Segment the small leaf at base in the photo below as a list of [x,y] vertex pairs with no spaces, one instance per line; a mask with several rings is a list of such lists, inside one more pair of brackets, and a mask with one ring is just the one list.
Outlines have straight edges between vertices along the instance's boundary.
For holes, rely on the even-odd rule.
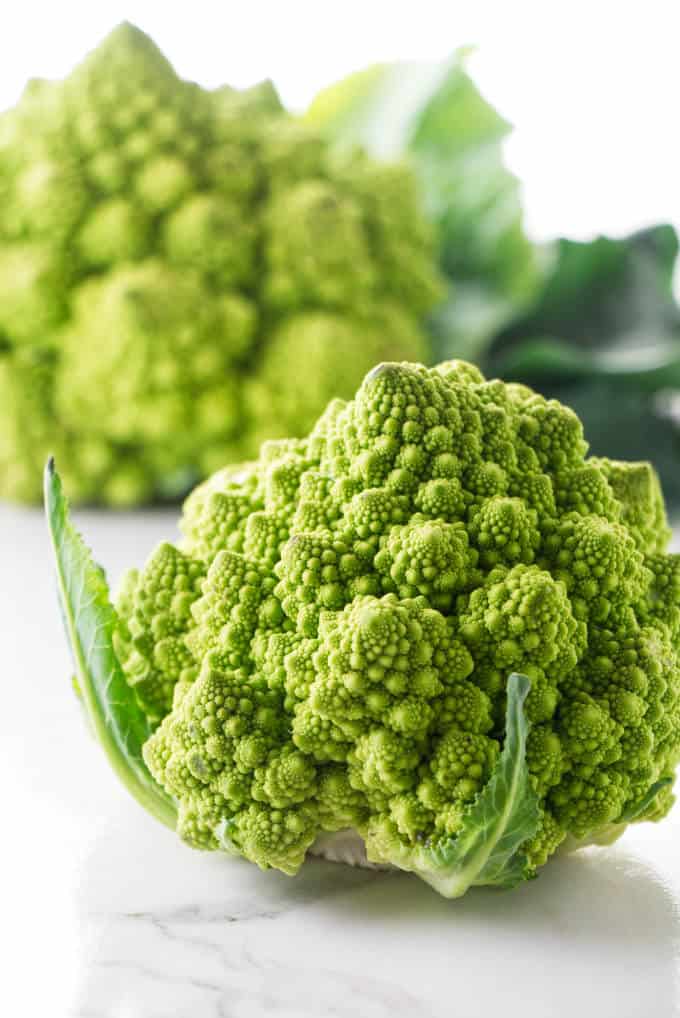
[[508,680],[506,720],[504,745],[491,777],[465,815],[461,830],[453,837],[433,846],[419,846],[412,850],[405,848],[400,858],[392,855],[384,860],[416,874],[446,898],[460,897],[472,886],[487,885],[506,888],[514,886],[532,875],[521,846],[536,832],[539,821],[538,799],[531,785],[526,760],[526,743],[529,727],[523,705],[530,688],[530,680],[524,675],[513,673]]

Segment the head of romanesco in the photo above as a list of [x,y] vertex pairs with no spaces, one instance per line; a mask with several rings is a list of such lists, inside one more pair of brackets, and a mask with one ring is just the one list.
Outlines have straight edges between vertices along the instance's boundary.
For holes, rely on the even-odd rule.
[[123,23],[62,82],[31,81],[18,105],[0,116],[0,496],[37,501],[41,466],[48,452],[56,454],[73,500],[128,504],[179,493],[224,462],[252,455],[265,437],[305,434],[332,395],[350,396],[370,365],[384,358],[424,359],[428,354],[419,321],[440,295],[432,235],[420,213],[414,178],[405,166],[377,164],[358,152],[339,162],[315,133],[284,113],[273,90],[265,84],[243,93],[226,88],[210,92],[179,78],[152,41],[133,26]]
[[257,461],[219,471],[186,501],[180,545],[162,544],[141,572],[129,573],[118,600],[117,652],[140,703],[156,727],[143,751],[149,770],[178,804],[178,831],[189,844],[209,850],[229,845],[258,865],[294,873],[319,834],[353,828],[364,838],[369,858],[411,868],[410,860],[453,839],[491,775],[503,746],[507,676],[518,671],[529,678],[527,764],[539,820],[524,849],[530,873],[545,863],[562,843],[601,838],[627,819],[658,819],[672,806],[670,780],[680,757],[680,557],[666,553],[669,535],[660,488],[650,465],[588,458],[580,421],[570,409],[518,385],[485,380],[474,366],[451,361],[434,368],[385,362],[367,374],[353,401],[334,400],[306,438],[265,442]]

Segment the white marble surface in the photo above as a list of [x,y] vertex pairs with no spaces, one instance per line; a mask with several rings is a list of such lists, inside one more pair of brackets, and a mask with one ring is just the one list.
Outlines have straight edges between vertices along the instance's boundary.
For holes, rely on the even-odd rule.
[[[513,892],[474,891],[458,902],[445,902],[419,881],[400,874],[376,874],[312,860],[296,880],[261,872],[235,859],[192,852],[141,811],[117,782],[85,730],[68,685],[68,657],[57,612],[41,514],[0,505],[0,677],[4,688],[0,713],[1,871],[0,916],[0,1015],[15,1018],[237,1018],[481,1018],[493,1014],[526,1018],[672,1018],[680,1013],[680,806],[664,824],[630,830],[617,846],[557,861],[537,880]],[[115,580],[122,565],[142,560],[158,538],[173,536],[175,512],[134,515],[79,514],[78,522]]]

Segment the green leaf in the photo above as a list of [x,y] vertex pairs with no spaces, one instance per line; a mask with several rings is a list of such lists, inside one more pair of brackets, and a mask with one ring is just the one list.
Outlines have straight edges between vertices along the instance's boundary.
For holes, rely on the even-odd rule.
[[[465,69],[467,50],[459,50],[442,63],[401,62],[377,65],[352,75],[322,91],[311,104],[305,118],[341,148],[361,145],[377,158],[408,159],[419,179],[425,210],[439,233],[441,266],[451,285],[451,297],[433,320],[436,357],[465,357],[471,347],[482,351],[499,328],[518,313],[537,288],[540,277],[537,252],[524,233],[518,182],[505,166],[502,145],[511,127],[484,98]],[[470,315],[474,315],[474,338],[469,340]],[[479,303],[479,298],[489,303],[489,314]],[[463,298],[459,316],[457,301]]]
[[620,239],[599,237],[587,244],[563,239],[558,244],[557,258],[532,306],[500,330],[480,363],[488,377],[498,376],[530,385],[549,398],[557,398],[574,409],[582,421],[592,454],[627,460],[650,459],[659,473],[668,504],[680,504],[680,315],[672,284],[679,239],[672,226],[660,225]]
[[76,685],[92,731],[105,752],[113,769],[126,787],[149,812],[172,829],[176,827],[176,806],[150,775],[142,756],[142,746],[151,733],[150,725],[127,682],[113,647],[116,617],[103,570],[93,560],[90,552],[71,522],[68,506],[54,462],[50,458],[45,471],[45,509],[54,554],[59,600],[76,671]]
[[548,337],[543,339],[529,339],[506,356],[503,362],[503,373],[512,378],[553,378],[557,376],[562,380],[590,379],[600,377],[622,382],[634,380],[641,388],[652,391],[664,385],[680,384],[680,343],[660,338],[656,344],[615,348],[611,347],[584,351],[574,344]]
[[393,159],[402,155],[409,147],[423,109],[430,101],[453,66],[460,62],[457,53],[452,59],[442,63],[402,62],[387,64],[377,64],[350,75],[324,89],[316,95],[304,117],[316,130],[341,147],[349,148],[360,145],[380,158]]
[[531,307],[498,334],[488,355],[489,367],[525,381],[587,375],[606,376],[657,373],[666,365],[677,365],[680,360],[680,313],[673,295],[672,278],[679,242],[673,227],[662,224],[621,239],[601,236],[586,244],[562,238],[558,243],[556,259]]
[[526,760],[526,741],[530,725],[524,711],[524,703],[530,689],[530,679],[514,672],[508,679],[504,746],[491,777],[466,814],[462,829],[453,837],[435,846],[420,846],[401,859],[390,858],[389,862],[415,873],[445,897],[452,898],[462,896],[471,886],[513,887],[531,875],[521,847],[536,832],[539,821],[538,799],[531,785]]
[[673,784],[673,777],[667,776],[654,782],[643,798],[629,808],[621,817],[618,823],[629,823],[634,821],[643,815],[650,807],[661,789]]

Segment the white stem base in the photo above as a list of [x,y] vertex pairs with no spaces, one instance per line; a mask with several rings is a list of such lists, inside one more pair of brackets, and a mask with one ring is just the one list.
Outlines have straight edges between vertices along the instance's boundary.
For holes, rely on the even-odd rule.
[[352,829],[346,829],[338,832],[323,834],[319,836],[308,850],[310,855],[323,858],[329,861],[377,871],[394,870],[393,865],[373,863],[367,859],[364,842],[358,833]]

